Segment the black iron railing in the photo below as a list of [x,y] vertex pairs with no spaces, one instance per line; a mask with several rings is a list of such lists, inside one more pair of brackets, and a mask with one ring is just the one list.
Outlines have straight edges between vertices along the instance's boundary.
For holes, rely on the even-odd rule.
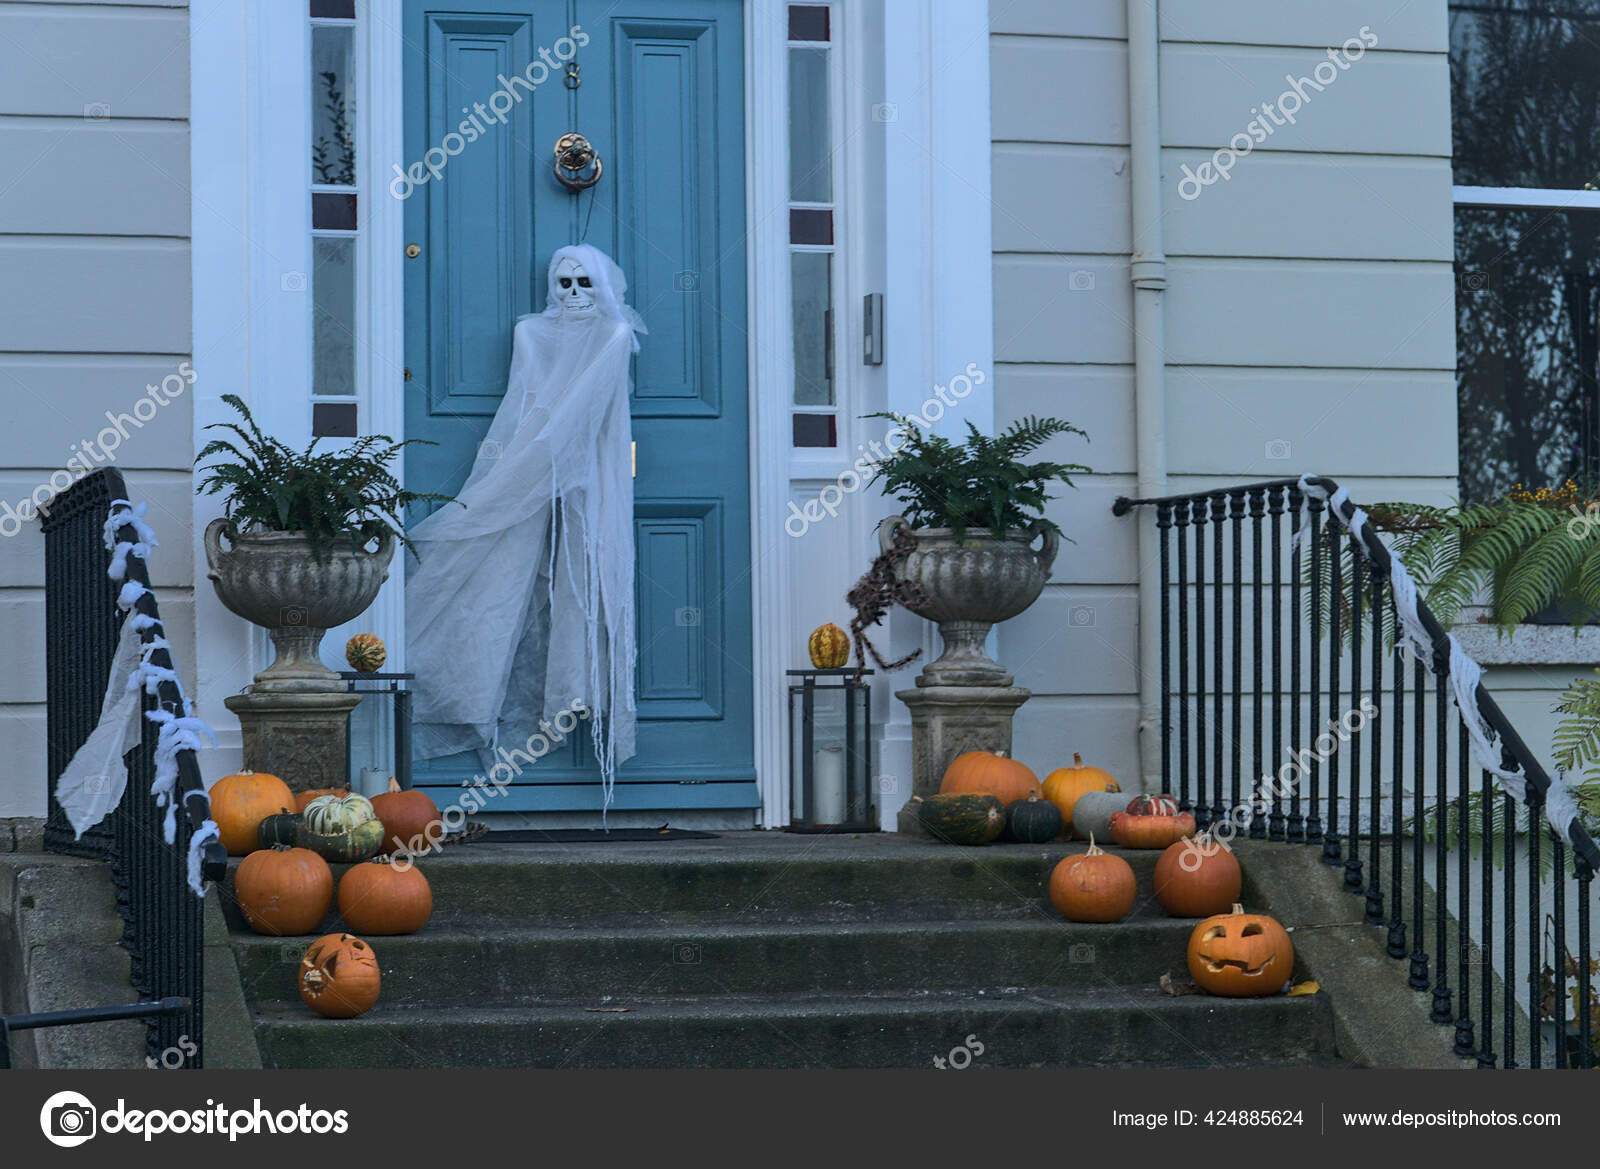
[[[185,999],[185,1009],[148,1015],[147,1053],[162,1067],[202,1067],[203,1035],[202,901],[188,889],[188,858],[192,834],[207,817],[208,799],[192,749],[178,752],[176,837],[169,845],[163,832],[165,815],[152,796],[158,726],[144,718],[140,743],[127,755],[128,785],[117,809],[99,826],[77,838],[55,796],[61,774],[98,721],[123,617],[116,602],[123,585],[107,576],[111,558],[102,533],[113,501],[127,498],[126,485],[116,468],[104,468],[84,478],[54,499],[43,524],[46,541],[46,617],[48,776],[49,805],[44,843],[52,851],[109,861],[125,930],[122,942],[131,955],[131,984],[148,1000]],[[140,635],[147,645],[161,633],[160,616],[143,560],[129,555],[125,578],[147,588],[132,610],[155,622]],[[178,685],[162,681],[156,694],[143,696],[143,709],[184,713]],[[206,848],[203,875],[213,881],[226,873],[226,853],[215,843]],[[149,664],[170,670],[176,667],[165,646],[150,651]],[[122,526],[117,539],[137,542],[132,525]]]
[[1600,865],[1600,848],[1577,821],[1564,843],[1546,823],[1544,807],[1552,779],[1487,690],[1479,684],[1471,700],[1499,743],[1499,766],[1525,778],[1525,798],[1513,798],[1470,751],[1468,727],[1452,695],[1448,634],[1423,603],[1417,612],[1432,653],[1420,661],[1403,647],[1391,578],[1392,552],[1369,525],[1351,534],[1352,502],[1331,503],[1337,483],[1315,479],[1271,481],[1152,499],[1118,499],[1115,514],[1150,508],[1159,533],[1162,768],[1178,798],[1204,828],[1228,820],[1248,837],[1316,846],[1361,903],[1365,922],[1385,931],[1386,952],[1405,966],[1409,986],[1428,995],[1429,1019],[1451,1029],[1453,1051],[1483,1067],[1595,1067],[1600,1000],[1592,963],[1593,876]]

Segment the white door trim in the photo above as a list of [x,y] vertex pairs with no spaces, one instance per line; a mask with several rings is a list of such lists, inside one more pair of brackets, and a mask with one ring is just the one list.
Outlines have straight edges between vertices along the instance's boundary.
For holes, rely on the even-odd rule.
[[[846,77],[845,118],[855,125],[882,103],[894,116],[846,140],[845,187],[860,192],[867,168],[881,167],[882,187],[840,210],[856,223],[848,296],[839,303],[840,358],[858,360],[859,294],[880,283],[887,299],[886,366],[866,379],[865,407],[913,411],[970,361],[992,374],[965,402],[960,416],[988,429],[993,422],[987,3],[928,6],[920,0],[870,0],[836,7],[854,77]],[[284,274],[309,271],[309,25],[222,0],[193,0],[191,7],[192,200],[197,448],[205,425],[226,415],[219,395],[238,392],[267,427],[292,441],[308,435],[311,299],[285,285]],[[787,216],[786,4],[779,0],[746,0],[746,178],[754,727],[762,826],[779,826],[789,818],[786,670],[796,665],[790,545],[784,526],[797,472],[789,436],[790,363]],[[403,207],[387,193],[386,177],[403,156],[402,0],[359,0],[359,182],[365,217],[360,261],[368,348],[364,356],[362,429],[404,437]],[[238,727],[219,700],[249,682],[265,647],[202,586],[195,589],[200,702],[220,733],[223,766],[237,765]],[[396,570],[364,624],[386,638],[394,666],[404,666],[402,573]],[[890,711],[881,770],[909,787],[909,730],[902,708],[883,693],[877,709]],[[881,497],[859,491],[843,531],[844,555],[866,562],[865,534],[885,509]],[[197,500],[193,553],[199,582],[206,579],[200,531],[217,508]],[[907,618],[891,628],[891,649],[925,640],[925,623]],[[899,801],[886,794],[883,811],[890,824]]]

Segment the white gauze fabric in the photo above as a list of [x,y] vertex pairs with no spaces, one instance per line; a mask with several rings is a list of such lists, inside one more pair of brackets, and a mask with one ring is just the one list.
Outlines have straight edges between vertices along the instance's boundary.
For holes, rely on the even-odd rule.
[[[587,711],[604,789],[603,807],[610,807],[615,769],[634,754],[636,717],[633,693],[635,658],[634,565],[629,366],[645,325],[624,300],[626,284],[618,265],[595,247],[578,245],[561,248],[550,258],[548,309],[518,320],[506,392],[456,504],[447,504],[408,531],[421,559],[412,562],[405,590],[409,632],[408,668],[416,673],[417,754],[425,759],[476,749],[491,767],[493,748],[523,752],[544,721]],[[577,260],[590,278],[596,307],[588,314],[562,313],[555,269],[565,259]]]
[[[1447,634],[1449,675],[1452,693],[1468,734],[1472,756],[1479,767],[1493,775],[1501,787],[1524,805],[1527,801],[1527,778],[1522,772],[1506,769],[1496,748],[1496,735],[1479,710],[1476,695],[1483,668],[1462,649],[1453,634]],[[1432,640],[1420,618],[1418,588],[1399,556],[1391,553],[1389,575],[1403,644],[1411,654],[1431,667],[1433,660]],[[1298,485],[1302,493],[1301,522],[1292,542],[1297,549],[1310,528],[1309,500],[1314,497],[1327,503],[1330,511],[1358,540],[1370,521],[1364,510],[1354,506],[1347,520],[1342,509],[1349,500],[1348,490],[1341,486],[1331,495],[1308,474],[1300,476]],[[1571,844],[1570,828],[1579,813],[1575,801],[1560,775],[1553,776],[1545,798],[1545,816],[1561,840]],[[1357,543],[1365,555],[1365,544]]]

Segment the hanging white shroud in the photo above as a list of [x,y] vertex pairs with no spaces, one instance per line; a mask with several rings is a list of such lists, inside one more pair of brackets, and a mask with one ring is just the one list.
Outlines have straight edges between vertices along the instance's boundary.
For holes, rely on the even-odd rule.
[[[634,560],[629,365],[644,323],[624,302],[625,281],[615,263],[595,248],[579,245],[558,250],[550,261],[548,309],[517,321],[507,390],[456,504],[446,504],[407,532],[420,554],[407,579],[408,669],[416,673],[416,751],[423,759],[477,749],[488,768],[503,759],[518,772],[552,748],[551,729],[588,717],[608,808],[616,768],[635,753],[634,661],[635,657]],[[562,312],[555,270],[563,260],[576,260],[590,277],[595,303],[588,313]]]

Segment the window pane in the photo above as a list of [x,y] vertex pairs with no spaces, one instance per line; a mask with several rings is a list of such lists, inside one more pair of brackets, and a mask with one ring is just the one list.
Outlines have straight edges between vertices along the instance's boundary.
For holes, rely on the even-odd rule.
[[354,402],[314,403],[312,429],[313,437],[356,437],[358,433],[358,415],[357,406]]
[[1577,0],[1503,7],[1478,1],[1450,5],[1450,51],[1454,140],[1454,177],[1456,184],[1576,189],[1595,178],[1600,157],[1600,0]]
[[832,210],[816,209],[790,209],[790,243],[809,245],[830,245],[834,242],[833,237]]
[[798,253],[791,254],[791,274],[795,380],[794,403],[803,406],[834,405],[831,362],[831,253]]
[[1600,215],[1460,209],[1455,220],[1457,299],[1460,488],[1464,499],[1478,501],[1498,495],[1517,483],[1535,487],[1595,473],[1597,369],[1600,332]]
[[828,49],[795,49],[789,50],[790,183],[792,200],[799,202],[830,202],[832,198],[831,177],[831,125],[828,84]]
[[355,5],[354,0],[310,0],[310,15],[314,18],[355,19]]
[[313,25],[312,30],[312,181],[323,184],[355,185],[354,106],[354,29],[350,26],[329,26]]
[[313,192],[312,197],[312,225],[314,230],[357,230],[357,194],[351,193]]
[[836,418],[833,414],[798,414],[793,415],[792,430],[793,445],[798,448],[830,448],[837,445]]
[[355,394],[355,239],[315,237],[313,241],[313,393],[320,396],[350,396]]
[[827,42],[829,38],[829,10],[826,6],[806,5],[790,5],[788,9],[788,39],[796,41],[814,41]]

